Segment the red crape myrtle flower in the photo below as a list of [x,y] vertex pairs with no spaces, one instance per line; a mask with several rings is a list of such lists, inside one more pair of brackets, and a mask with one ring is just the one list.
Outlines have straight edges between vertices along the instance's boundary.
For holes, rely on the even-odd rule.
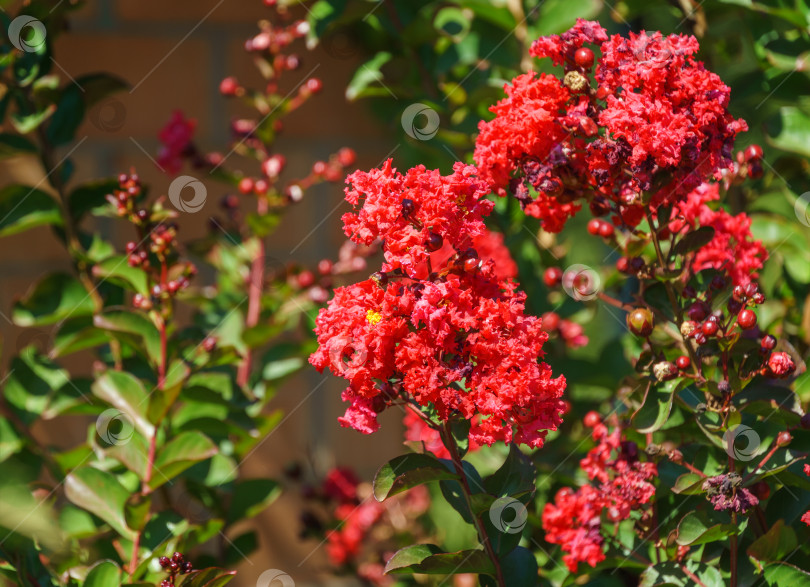
[[657,475],[656,464],[639,460],[639,450],[634,442],[622,440],[620,427],[616,427],[611,433],[603,422],[594,423],[586,419],[586,424],[594,424],[592,438],[598,443],[580,462],[580,466],[597,485],[586,485],[575,491],[567,487],[559,490],[553,503],[547,504],[541,516],[547,542],[561,545],[563,551],[569,553],[562,558],[571,572],[576,572],[579,561],[594,566],[605,559],[603,547],[604,539],[601,533],[601,516],[604,511],[608,520],[615,523],[629,518],[632,511],[639,509],[651,499],[655,492],[655,488],[650,481]]
[[[491,122],[481,122],[474,156],[482,177],[498,195],[514,194],[527,214],[541,219],[546,231],[559,232],[580,207],[580,200],[587,200],[595,215],[614,214],[614,223],[636,226],[644,216],[643,192],[650,194],[653,211],[664,201],[678,202],[709,177],[720,178],[720,172],[731,165],[731,150],[736,134],[747,129],[746,124],[728,114],[729,88],[693,57],[699,46],[694,37],[642,33],[609,37],[598,23],[581,20],[567,33],[537,39],[529,52],[537,58],[550,57],[555,65],[564,65],[564,78],[530,73],[517,77],[505,90],[508,96],[490,109],[497,115]],[[589,70],[577,64],[576,51],[587,44],[599,45],[600,55],[592,81]]]
[[[514,282],[497,277],[494,260],[482,258],[472,244],[487,233],[482,218],[492,210],[492,202],[481,199],[489,190],[475,175],[475,167],[458,164],[450,176],[418,167],[400,175],[388,161],[379,169],[351,174],[345,198],[360,209],[344,216],[345,232],[353,240],[366,245],[381,239],[386,263],[374,278],[336,290],[334,297],[316,319],[319,348],[309,359],[321,371],[327,367],[350,382],[342,397],[350,404],[340,424],[368,433],[378,430],[377,414],[400,399],[436,410],[440,419],[447,420],[456,413],[472,421],[470,440],[489,445],[498,440],[541,446],[547,431],[555,429],[562,422],[564,377],[553,378],[550,366],[537,360],[543,357],[542,347],[548,337],[539,318],[524,315],[525,295],[516,291]],[[430,254],[448,245],[456,251],[434,266]]]
[[182,166],[183,157],[191,144],[196,126],[196,120],[186,119],[181,111],[176,110],[169,121],[161,130],[158,135],[162,146],[158,155],[158,164],[168,173],[173,175],[178,173]]

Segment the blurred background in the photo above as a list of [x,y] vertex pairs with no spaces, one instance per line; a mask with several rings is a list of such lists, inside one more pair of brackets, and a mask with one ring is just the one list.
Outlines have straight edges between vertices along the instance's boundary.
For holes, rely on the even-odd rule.
[[[300,17],[309,20],[319,41],[310,52],[300,48],[301,67],[288,76],[288,84],[313,74],[323,80],[323,90],[309,105],[287,118],[278,149],[286,155],[291,175],[305,175],[310,165],[345,146],[357,151],[356,168],[377,167],[389,155],[401,169],[417,161],[447,171],[457,159],[468,159],[477,121],[487,116],[487,107],[502,96],[502,84],[523,68],[549,66],[528,61],[524,51],[534,37],[566,30],[578,17],[597,19],[612,32],[644,29],[698,35],[706,62],[733,88],[731,112],[746,119],[751,128],[737,148],[756,142],[765,146],[765,177],[757,188],[760,196],[777,195],[781,205],[807,190],[810,118],[804,111],[809,91],[805,62],[810,10],[788,2],[662,0],[615,2],[597,0],[407,1],[331,0],[293,9]],[[172,179],[157,167],[158,133],[176,109],[198,122],[195,142],[204,150],[220,150],[230,139],[230,121],[242,114],[237,102],[220,96],[219,83],[231,74],[247,85],[261,82],[243,46],[269,12],[260,0],[90,0],[72,15],[69,29],[55,44],[55,64],[64,80],[95,71],[108,71],[126,80],[132,88],[93,107],[73,144],[63,148],[61,155],[73,157],[77,170],[74,182],[135,170],[154,193],[164,193]],[[319,474],[336,464],[352,463],[364,479],[369,479],[380,464],[401,452],[401,425],[392,413],[372,439],[339,427],[341,381],[306,369],[285,383],[273,404],[287,414],[283,423],[250,458],[244,473],[277,477],[290,461],[308,462]],[[3,341],[3,363],[34,338],[50,336],[46,331],[18,331],[7,318],[10,306],[44,273],[71,266],[49,228],[42,227],[0,240],[0,331]],[[316,583],[327,560],[318,541],[299,541],[298,496],[288,491],[255,521],[263,548],[241,564],[235,585],[252,586],[263,569],[284,568],[299,584]],[[289,211],[280,229],[268,240],[268,254],[286,262],[313,264],[324,258],[335,258],[341,242],[342,185],[321,184]],[[546,303],[524,275],[540,276],[545,265],[536,254],[533,232],[506,235],[513,252],[530,246],[534,252],[518,258],[534,312],[542,312]],[[401,119],[404,110],[413,103],[427,103],[442,116],[436,139],[421,141],[407,135]],[[181,241],[204,235],[225,188],[210,181],[206,205],[200,213],[182,215]],[[2,183],[38,184],[42,173],[37,159],[12,158],[1,162]],[[81,441],[86,432],[85,418],[69,416],[59,421],[59,430],[34,430],[35,434],[66,445]],[[810,282],[808,252],[796,244],[796,251],[783,249],[790,277],[803,284]],[[612,337],[609,331],[588,333],[594,343],[567,359],[581,365],[601,354]],[[573,389],[585,398],[613,392],[616,379],[610,373]],[[114,222],[99,221],[95,229],[123,245],[131,235],[113,233]],[[89,358],[71,355],[70,371],[91,373]]]

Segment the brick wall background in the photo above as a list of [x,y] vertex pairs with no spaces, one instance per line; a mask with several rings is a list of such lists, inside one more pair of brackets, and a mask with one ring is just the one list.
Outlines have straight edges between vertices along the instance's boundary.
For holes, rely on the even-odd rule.
[[[77,135],[77,142],[60,151],[60,157],[71,152],[78,171],[73,182],[114,175],[133,167],[154,192],[165,192],[171,180],[150,161],[158,149],[157,132],[177,107],[198,121],[197,142],[207,150],[222,149],[228,141],[230,119],[238,114],[236,104],[219,96],[218,84],[225,75],[235,75],[246,84],[257,80],[250,57],[242,50],[243,41],[256,32],[255,22],[272,14],[257,0],[91,0],[72,18],[71,29],[55,43],[56,66],[65,80],[88,72],[109,71],[127,80],[134,88],[95,108]],[[284,386],[273,405],[284,410],[288,418],[245,463],[245,476],[280,476],[283,465],[292,459],[312,459],[321,474],[330,464],[353,463],[368,479],[379,464],[398,453],[401,439],[395,417],[372,439],[339,427],[335,419],[342,411],[339,382],[308,370]],[[350,49],[328,52],[320,48],[311,53],[301,51],[302,67],[288,74],[287,84],[294,85],[313,69],[324,82],[324,91],[287,120],[281,144],[291,173],[305,172],[314,160],[324,158],[345,144],[358,152],[358,168],[375,167],[396,145],[396,138],[367,113],[363,104],[348,104],[342,94],[356,64]],[[290,574],[298,586],[328,584],[320,573],[327,561],[317,542],[298,540],[298,498],[290,491],[254,522],[260,536],[261,550],[240,563],[236,587],[253,586],[264,569],[277,568]],[[34,336],[47,336],[37,332],[22,335],[6,318],[12,303],[44,273],[69,266],[65,253],[45,227],[0,240],[0,331],[4,342],[3,363]],[[268,254],[280,259],[314,263],[320,258],[334,256],[342,237],[337,206],[342,197],[341,186],[323,185],[309,192],[307,199],[290,211],[278,232],[270,239]],[[207,181],[208,199],[201,213],[184,215],[180,221],[183,240],[204,234],[207,216],[214,214],[224,186]],[[19,158],[5,161],[0,169],[2,184],[19,181],[34,186],[43,176],[36,160]],[[60,441],[82,442],[88,422],[78,419],[59,423],[60,430],[35,430],[38,435]],[[129,235],[114,233],[114,223],[102,222],[93,227],[123,245]],[[74,371],[90,370],[86,357],[74,357],[69,366]],[[227,163],[236,169],[241,163],[234,156]],[[317,386],[317,390],[302,404],[302,400]]]

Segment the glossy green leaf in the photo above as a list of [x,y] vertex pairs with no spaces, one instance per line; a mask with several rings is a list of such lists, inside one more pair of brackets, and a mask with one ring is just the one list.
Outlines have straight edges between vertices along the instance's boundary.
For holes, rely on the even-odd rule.
[[708,244],[714,238],[715,232],[714,228],[708,227],[701,227],[696,230],[689,232],[675,244],[674,251],[675,255],[683,255],[697,250]]
[[737,534],[739,529],[737,525],[733,524],[725,524],[715,523],[709,520],[705,512],[701,511],[688,513],[678,524],[678,533],[676,541],[679,545],[697,545],[718,540],[727,538],[729,536]]
[[130,345],[150,359],[154,365],[159,365],[161,354],[159,333],[152,322],[146,316],[132,311],[116,310],[94,316],[94,322],[95,326],[110,332],[117,338]]
[[689,473],[681,474],[677,479],[672,489],[673,493],[687,495],[699,494],[703,492],[702,487],[705,478],[695,473]]
[[0,158],[12,157],[22,155],[28,155],[37,153],[37,149],[36,145],[26,138],[22,136],[9,133],[0,133]]
[[409,574],[416,573],[431,574],[490,573],[494,571],[492,563],[483,550],[466,550],[450,553],[443,552],[439,547],[431,544],[420,544],[403,548],[396,552],[387,563],[385,569],[385,574]]
[[91,388],[94,394],[130,418],[133,425],[145,438],[151,438],[154,431],[154,427],[147,418],[146,413],[148,406],[148,394],[139,380],[129,373],[120,371],[107,371],[98,378]]
[[105,196],[112,193],[119,185],[117,180],[101,180],[83,184],[74,189],[68,196],[68,206],[73,219],[77,222],[81,220],[85,214],[91,211],[109,207],[111,205],[107,201]]
[[19,185],[10,185],[0,189],[0,236],[6,236],[24,231],[37,226],[46,225],[61,225],[63,221],[61,211],[56,201],[48,194],[35,188]]
[[382,51],[377,53],[374,57],[359,67],[348,85],[346,91],[346,97],[350,102],[364,96],[368,93],[368,88],[376,82],[382,82],[383,76],[380,70],[386,63],[392,59],[392,54],[388,52]]
[[228,571],[218,568],[207,568],[192,573],[186,576],[178,583],[178,587],[221,587],[227,584],[236,575],[236,571]]
[[112,587],[120,585],[121,575],[121,571],[117,564],[111,561],[107,560],[93,565],[84,582],[84,587]]
[[65,478],[65,496],[74,504],[92,513],[106,522],[122,536],[130,540],[134,537],[134,533],[125,523],[124,508],[130,492],[120,484],[112,474],[87,466],[76,469]]
[[770,562],[777,562],[783,559],[795,549],[797,545],[796,534],[792,528],[784,525],[784,521],[780,519],[776,521],[766,533],[756,539],[746,550],[749,558],[758,571],[762,572],[764,565]]
[[113,256],[95,265],[92,270],[95,277],[122,285],[135,292],[148,297],[150,294],[147,274],[140,268],[130,266],[126,256]]
[[90,295],[83,285],[73,276],[63,273],[54,273],[48,275],[40,281],[22,299],[15,303],[12,312],[12,318],[16,325],[28,327],[47,325],[66,320],[67,318],[91,315],[94,310],[94,304]]
[[796,106],[783,106],[775,117],[769,121],[767,127],[769,143],[778,148],[810,158],[810,116]]
[[400,456],[393,459],[381,467],[377,472],[373,481],[373,489],[375,498],[380,501],[409,489],[414,486],[433,481],[446,480],[450,479],[455,480],[460,478],[432,455],[414,453]]
[[240,520],[253,518],[273,502],[281,494],[281,488],[278,482],[271,479],[249,479],[238,482],[235,487],[227,519],[229,523],[234,523]]
[[527,492],[534,492],[535,486],[536,470],[531,460],[518,449],[516,445],[512,444],[509,447],[509,454],[501,467],[493,474],[484,480],[484,487],[488,493],[497,497],[510,496]]
[[209,459],[218,453],[216,445],[202,433],[195,431],[188,431],[178,435],[161,448],[156,459],[154,472],[150,487],[154,489],[175,477],[198,462]]
[[810,584],[810,573],[800,569],[793,565],[786,562],[777,562],[766,565],[764,569],[764,578],[767,585],[776,587],[791,586],[797,586]]
[[635,414],[632,421],[634,426],[639,432],[644,434],[654,432],[662,427],[667,420],[672,409],[673,399],[676,392],[676,383],[674,380],[661,385],[656,385],[650,389],[644,403]]

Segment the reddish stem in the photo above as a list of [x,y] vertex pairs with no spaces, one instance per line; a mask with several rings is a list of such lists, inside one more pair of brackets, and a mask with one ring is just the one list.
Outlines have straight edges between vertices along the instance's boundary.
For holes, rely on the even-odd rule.
[[[266,248],[263,239],[257,238],[256,256],[253,258],[248,278],[249,288],[248,307],[245,324],[246,328],[257,326],[259,320],[261,307],[261,298],[263,291],[263,285],[265,277],[265,258]],[[237,372],[237,381],[239,385],[244,386],[248,383],[251,371],[252,357],[251,351],[247,350]],[[257,214],[262,216],[268,213],[268,202],[266,197],[259,195],[257,203]]]

